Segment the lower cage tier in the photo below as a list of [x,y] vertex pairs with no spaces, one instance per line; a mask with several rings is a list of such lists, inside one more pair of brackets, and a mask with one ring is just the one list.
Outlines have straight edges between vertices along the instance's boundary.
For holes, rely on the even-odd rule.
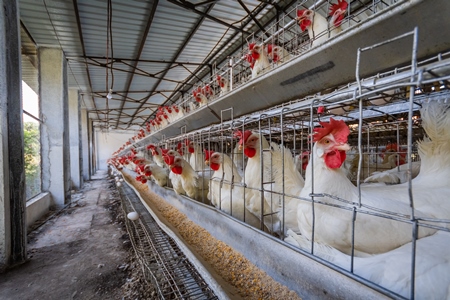
[[125,169],[122,172],[124,178],[137,194],[148,211],[139,211],[142,220],[146,220],[149,212],[159,225],[167,230],[167,235],[174,239],[181,248],[186,250],[185,254],[205,280],[213,291],[221,299],[288,299],[305,298],[358,299],[363,293],[365,299],[381,299],[387,296],[396,298],[396,295],[384,294],[376,290],[370,282],[365,283],[363,279],[356,281],[350,273],[346,274],[332,266],[325,266],[319,259],[272,236],[235,219],[213,207],[176,194],[171,189],[159,187],[151,182],[143,184],[135,180],[135,173]]

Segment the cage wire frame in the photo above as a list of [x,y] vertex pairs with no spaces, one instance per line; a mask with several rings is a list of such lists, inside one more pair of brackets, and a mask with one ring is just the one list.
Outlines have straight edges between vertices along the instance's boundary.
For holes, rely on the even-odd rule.
[[[266,46],[270,44],[276,45],[284,48],[289,52],[290,58],[285,60],[281,64],[273,62],[270,58],[270,64],[268,68],[264,73],[268,72],[293,59],[303,55],[312,48],[312,43],[319,38],[325,35],[329,36],[333,27],[328,26],[328,29],[323,32],[319,33],[312,39],[309,38],[307,32],[301,32],[297,23],[297,10],[306,8],[312,10],[317,13],[327,16],[330,8],[334,0],[318,0],[316,1],[300,0],[290,10],[281,14],[277,20],[267,26],[267,30],[251,35],[245,38],[246,46],[252,41],[258,41],[258,44]],[[172,101],[175,104],[184,108],[187,114],[192,113],[201,106],[195,100],[193,94],[194,90],[208,86],[214,91],[214,94],[208,97],[208,102],[216,101],[231,91],[240,87],[251,81],[251,69],[249,64],[245,58],[249,51],[247,46],[228,56],[228,60],[226,60],[220,65],[214,64],[213,70],[208,74],[200,78],[197,78],[197,82],[187,84],[192,87],[182,93],[180,97]],[[357,1],[352,2],[348,5],[346,15],[341,23],[344,31],[359,24],[366,19],[376,14],[386,13],[391,9],[408,1],[406,0],[376,0],[367,2]],[[223,75],[227,73],[228,84],[229,86],[227,91],[221,92],[217,80],[217,75]],[[155,131],[162,129],[158,127]]]
[[[379,152],[370,152],[371,133],[374,127],[391,125],[396,127],[396,137],[397,145],[404,144],[400,139],[400,124],[408,123],[406,129],[408,133],[406,144],[409,170],[411,170],[412,157],[417,154],[413,140],[419,138],[412,134],[415,128],[420,128],[413,122],[413,114],[422,95],[426,97],[427,92],[417,95],[416,90],[423,86],[449,80],[450,76],[446,75],[441,76],[432,74],[432,69],[447,68],[450,64],[444,57],[448,57],[450,53],[445,53],[421,62],[424,67],[420,66],[413,54],[411,66],[402,67],[364,80],[360,80],[356,69],[357,80],[356,84],[344,86],[327,95],[317,95],[294,101],[272,108],[268,111],[225,122],[221,118],[220,127],[213,126],[189,133],[182,133],[182,139],[190,139],[206,148],[232,154],[232,158],[242,156],[242,161],[245,165],[245,156],[241,153],[233,153],[236,139],[225,137],[237,129],[246,130],[257,130],[267,136],[269,143],[273,140],[282,144],[291,145],[289,137],[292,131],[293,140],[297,140],[300,134],[300,143],[298,148],[296,142],[292,144],[293,153],[297,154],[310,150],[312,140],[308,139],[312,129],[318,125],[318,120],[327,120],[335,109],[342,109],[345,113],[334,117],[347,121],[357,121],[358,149],[359,159],[356,183],[359,189],[361,185],[361,171],[364,167],[362,159],[364,154],[379,154]],[[405,104],[409,106],[407,110],[408,116],[406,120],[377,124],[372,123],[369,117],[363,118],[363,114],[378,106],[371,102],[388,97],[388,101],[377,107],[388,107]],[[347,22],[349,27],[360,21],[354,16],[363,14],[372,15],[381,11],[385,12],[393,5],[405,2],[400,1],[369,1],[367,5],[362,5],[357,12],[349,13],[342,23]],[[236,88],[248,81],[242,80],[235,81],[236,74],[241,74],[241,70],[249,70],[242,57],[246,54],[246,50],[231,57],[227,67],[217,67],[223,73],[229,72],[230,86]],[[279,34],[283,35],[296,26],[295,21],[290,15],[292,11],[281,18],[279,26],[275,24],[268,30],[270,37],[263,42],[274,42],[274,37]],[[413,243],[417,239],[415,228],[421,220],[414,219],[413,208],[413,202],[411,201],[412,212],[410,221],[412,225]],[[180,137],[164,138],[164,146],[170,148],[180,141]],[[414,298],[414,262],[415,252],[412,256],[411,294]],[[324,117],[318,116],[316,112],[319,106],[326,106],[328,110]],[[212,78],[202,80],[217,89],[216,74]],[[317,1],[311,8],[325,7],[332,1]],[[318,204],[325,205],[314,198],[324,196],[312,194],[312,205]],[[260,193],[269,192],[262,181],[261,186],[256,189]],[[396,76],[406,69],[410,70],[410,77]],[[414,36],[413,53],[417,43],[417,29],[414,29]],[[367,132],[366,147],[362,144],[363,140],[363,129]],[[383,217],[399,218],[404,221],[405,216],[392,216],[379,215]],[[227,183],[249,189],[245,184],[236,184],[232,181]],[[181,104],[186,105],[192,98],[191,94]],[[218,180],[221,184],[225,183],[223,178],[212,178],[209,180]],[[215,98],[210,101],[216,101],[221,95],[215,92]],[[411,191],[411,177],[408,178],[408,184]],[[410,32],[397,38],[411,36]],[[277,123],[282,130],[276,133]],[[294,55],[302,55],[304,51],[298,53],[292,51]],[[444,227],[436,226],[440,230],[448,230]],[[285,195],[284,189],[280,196],[284,199]],[[372,47],[367,47],[361,51],[368,51]],[[278,118],[279,123],[274,122],[272,118]],[[284,212],[284,200],[280,206]],[[202,202],[207,204],[207,199],[202,198]],[[439,91],[431,94],[439,96]],[[449,220],[436,220],[441,223]],[[203,171],[208,169],[203,164]],[[260,229],[264,228],[262,220]],[[307,2],[303,1],[297,7]],[[344,204],[346,199],[340,199]],[[430,226],[428,223],[420,226]],[[277,26],[282,29],[275,30]],[[379,147],[379,142],[374,144]],[[355,214],[360,213],[356,209]],[[311,248],[313,254],[313,242]]]
[[[269,142],[274,141],[283,145],[291,145],[294,154],[310,151],[312,143],[311,134],[313,128],[319,125],[318,121],[327,121],[331,116],[357,125],[351,135],[357,134],[359,160],[356,184],[359,189],[359,203],[351,203],[337,196],[311,193],[311,199],[298,199],[309,202],[313,205],[331,205],[319,200],[326,195],[344,204],[334,206],[346,210],[351,210],[355,216],[361,213],[394,220],[410,224],[412,229],[411,276],[410,297],[414,299],[415,281],[415,242],[417,238],[417,227],[422,226],[449,232],[447,227],[431,223],[450,223],[450,220],[437,220],[417,218],[413,213],[409,216],[396,214],[388,211],[379,211],[370,212],[363,210],[360,195],[362,160],[363,155],[374,154],[370,152],[371,145],[380,146],[379,143],[370,143],[371,130],[376,127],[387,126],[395,129],[397,145],[406,144],[400,138],[399,130],[401,125],[406,123],[407,137],[406,143],[409,171],[414,157],[418,158],[413,139],[419,139],[420,133],[413,135],[414,129],[419,129],[420,118],[415,113],[420,107],[420,100],[437,101],[448,98],[448,71],[450,64],[447,52],[419,63],[414,53],[417,46],[417,28],[412,31],[386,42],[392,42],[398,38],[413,37],[412,65],[377,75],[371,79],[360,79],[358,75],[356,84],[346,86],[326,95],[316,95],[275,107],[267,111],[224,122],[223,118],[220,124],[201,129],[190,133],[182,132],[182,136],[167,138],[164,142],[165,147],[172,147],[178,142],[189,139],[208,149],[227,153],[234,157],[242,156],[242,162],[246,162],[243,153],[234,153],[236,141],[232,134],[236,130],[256,130],[266,136]],[[406,120],[383,122],[378,119],[387,115],[396,116],[399,112],[408,114]],[[284,196],[295,197],[295,195],[286,195],[284,191],[277,196],[281,197],[280,209],[284,210]],[[261,186],[254,189],[262,194],[271,191],[264,188],[264,181],[261,181]],[[328,108],[322,117],[316,112],[319,105]],[[444,91],[436,89],[426,91],[424,87],[435,86],[436,81]],[[233,186],[240,186],[250,190],[244,183],[231,182],[225,182]],[[367,146],[362,145],[364,129],[367,133]],[[400,76],[403,70],[410,70],[410,76]],[[225,179],[221,178],[209,178],[223,184]],[[411,176],[408,180],[408,190],[412,189]],[[313,238],[310,253],[314,255],[314,240]],[[353,254],[349,273],[353,271]],[[343,114],[337,114],[337,109],[341,109]],[[361,51],[371,50],[370,46]],[[261,230],[265,226],[261,220]],[[373,46],[382,46],[384,42]],[[355,249],[353,240],[351,249]],[[411,199],[412,211],[414,206]],[[267,215],[260,215],[261,219]],[[386,109],[380,112],[380,108]],[[383,103],[378,102],[382,99]]]

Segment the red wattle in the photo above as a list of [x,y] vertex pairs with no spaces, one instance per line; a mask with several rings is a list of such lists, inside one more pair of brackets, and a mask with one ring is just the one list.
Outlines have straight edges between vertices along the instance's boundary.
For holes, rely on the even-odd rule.
[[332,169],[340,168],[346,158],[346,152],[344,151],[339,151],[333,150],[335,151],[331,151],[326,154],[324,159],[327,166],[328,167]]
[[176,166],[172,168],[171,171],[175,174],[181,175],[183,170],[182,167],[178,166]]
[[300,27],[302,31],[304,31],[312,24],[310,20],[304,20],[300,23]]
[[211,170],[212,169],[215,171],[219,170],[220,166],[220,164],[214,163],[210,163]]
[[243,151],[246,156],[250,158],[254,157],[256,153],[256,149],[254,148],[249,148],[248,147],[244,148],[244,151]]
[[195,150],[193,149],[195,148],[189,147],[188,150],[190,153],[194,153]]

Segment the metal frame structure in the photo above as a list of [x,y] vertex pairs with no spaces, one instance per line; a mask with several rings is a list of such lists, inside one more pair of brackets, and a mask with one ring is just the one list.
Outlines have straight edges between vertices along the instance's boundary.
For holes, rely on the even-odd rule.
[[[409,295],[398,295],[382,286],[368,282],[371,287],[383,291],[388,295],[394,295],[411,299],[415,299],[415,265],[417,257],[416,248],[418,228],[429,228],[449,232],[450,218],[446,219],[423,218],[415,215],[412,194],[413,183],[411,176],[412,161],[418,159],[415,142],[423,137],[418,112],[422,101],[439,101],[447,103],[450,97],[450,66],[449,53],[443,53],[419,62],[417,56],[418,29],[375,45],[359,49],[357,55],[356,82],[346,85],[329,94],[311,96],[274,107],[270,109],[234,119],[232,108],[221,112],[221,124],[209,126],[190,132],[182,131],[180,135],[162,139],[159,145],[174,149],[178,142],[190,139],[200,144],[204,148],[226,153],[232,156],[236,140],[232,135],[235,130],[252,130],[262,133],[268,141],[288,146],[295,155],[309,149],[312,144],[312,129],[319,125],[318,121],[327,121],[330,117],[346,121],[352,130],[348,140],[357,144],[358,163],[355,183],[359,191],[359,203],[354,203],[334,195],[314,193],[314,184],[309,198],[301,198],[297,195],[285,194],[284,185],[281,193],[272,191],[265,186],[268,182],[261,182],[261,186],[255,190],[264,193],[271,193],[274,201],[279,201],[279,208],[283,213],[284,221],[284,198],[288,196],[312,203],[312,207],[319,205],[327,205],[353,212],[353,216],[364,214],[379,218],[386,218],[411,225],[411,255],[410,288]],[[364,168],[363,155],[377,156],[388,142],[404,146],[402,152],[406,152],[409,174],[407,186],[410,201],[411,213],[406,215],[365,206],[361,200],[362,170]],[[360,54],[412,36],[411,64],[364,79],[358,74],[361,63]],[[367,285],[367,280],[353,273],[353,262],[354,258],[352,253],[349,271],[341,270]],[[141,147],[152,140],[151,136],[137,142],[129,147]],[[245,176],[242,183],[226,182],[227,184],[254,189],[246,186]],[[332,198],[341,204],[330,204],[320,199],[325,197]],[[310,252],[314,257],[314,238],[312,239]],[[210,178],[210,181],[224,182],[223,178]],[[230,113],[232,117],[226,121],[222,117]],[[318,107],[325,107],[324,113],[318,113]],[[390,132],[385,137],[378,132]],[[354,246],[354,236],[352,237],[352,250]],[[118,155],[127,153],[127,148]],[[271,149],[260,149],[261,153]],[[407,136],[400,137],[400,131]],[[269,216],[262,214],[259,219]],[[283,229],[280,238],[284,239]],[[261,229],[265,226],[261,220]]]

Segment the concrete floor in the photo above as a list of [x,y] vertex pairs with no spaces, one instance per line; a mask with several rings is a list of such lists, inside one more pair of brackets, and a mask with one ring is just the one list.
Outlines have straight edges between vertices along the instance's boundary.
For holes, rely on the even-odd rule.
[[86,182],[85,187],[79,192],[73,193],[71,205],[55,215],[33,232],[29,233],[29,242],[28,246],[29,260],[25,263],[10,270],[0,275],[0,299],[16,300],[39,299],[122,299],[122,287],[127,280],[128,273],[121,266],[126,265],[129,253],[129,240],[120,218],[124,219],[121,204],[113,182],[108,180],[106,172],[101,170],[94,176],[92,181]]

